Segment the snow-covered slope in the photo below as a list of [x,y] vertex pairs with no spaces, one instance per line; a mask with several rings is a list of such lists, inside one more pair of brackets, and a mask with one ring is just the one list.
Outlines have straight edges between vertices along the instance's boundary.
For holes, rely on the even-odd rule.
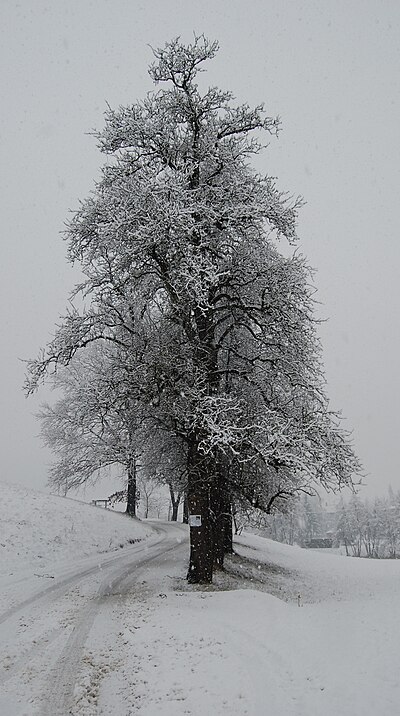
[[0,481],[0,586],[10,585],[21,580],[27,582],[32,575],[45,578],[56,575],[68,564],[72,564],[90,555],[99,554],[122,548],[133,541],[143,539],[152,534],[151,528],[125,515],[89,505],[82,502],[15,487]]

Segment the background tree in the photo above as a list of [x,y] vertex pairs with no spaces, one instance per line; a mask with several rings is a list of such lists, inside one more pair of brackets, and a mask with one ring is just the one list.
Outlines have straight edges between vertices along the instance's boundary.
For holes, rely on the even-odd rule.
[[336,534],[337,543],[346,545],[346,555],[351,551],[352,555],[358,557],[364,556],[372,558],[397,558],[400,535],[400,493],[395,493],[390,488],[387,497],[377,498],[372,502],[362,500],[359,495],[355,495],[346,503],[342,500],[339,506]]
[[387,553],[389,558],[397,558],[398,554],[398,548],[400,537],[400,493],[395,494],[391,486],[388,491],[388,497],[383,506],[384,515],[383,526],[385,541],[387,548]]
[[50,469],[50,483],[55,487],[61,487],[65,492],[95,479],[97,474],[105,468],[114,465],[123,466],[126,476],[127,514],[136,515],[136,463],[138,451],[138,429],[142,418],[137,402],[131,397],[127,389],[126,364],[114,349],[100,343],[91,345],[85,352],[74,357],[67,367],[57,372],[53,379],[53,388],[62,392],[62,396],[52,405],[44,404],[38,416],[41,421],[41,435],[44,442],[55,454],[56,460]]
[[260,133],[277,134],[279,121],[267,116],[262,107],[233,106],[231,93],[212,87],[201,93],[196,79],[205,61],[213,58],[219,46],[199,36],[188,46],[176,40],[154,52],[156,60],[149,70],[153,81],[164,88],[147,95],[144,101],[106,113],[105,129],[97,135],[101,150],[111,157],[92,196],[82,204],[66,231],[70,262],[79,261],[86,280],[77,289],[90,303],[86,311],[69,313],[46,351],[29,366],[28,392],[59,365],[68,365],[76,352],[93,342],[111,341],[126,357],[133,383],[128,392],[141,406],[144,428],[151,441],[159,434],[168,434],[185,460],[189,513],[201,516],[201,526],[190,527],[191,545],[188,579],[197,582],[211,582],[214,561],[222,562],[226,520],[234,498],[266,511],[315,483],[331,488],[349,484],[359,466],[346,437],[328,409],[312,311],[313,303],[310,273],[303,259],[295,254],[284,259],[274,244],[282,236],[291,244],[296,241],[295,219],[300,202],[277,190],[272,178],[259,176],[249,165],[250,156],[261,150]]
[[346,554],[349,557],[349,550],[355,538],[352,520],[350,518],[348,508],[343,499],[341,499],[339,504],[337,516],[337,522],[335,532],[335,539],[338,544],[342,544],[345,546]]

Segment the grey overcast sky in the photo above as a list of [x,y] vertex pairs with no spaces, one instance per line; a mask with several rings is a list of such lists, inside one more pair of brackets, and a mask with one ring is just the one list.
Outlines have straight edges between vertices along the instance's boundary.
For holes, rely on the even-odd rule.
[[24,367],[19,359],[33,357],[51,336],[77,276],[66,262],[61,230],[68,215],[89,192],[103,160],[89,131],[102,127],[106,101],[112,106],[134,102],[152,88],[146,69],[152,58],[149,45],[159,46],[176,35],[191,41],[194,32],[219,40],[220,50],[203,81],[232,90],[238,101],[254,104],[264,101],[269,114],[282,116],[283,130],[258,162],[259,169],[278,178],[278,186],[306,199],[299,221],[300,248],[316,271],[320,317],[329,319],[320,327],[331,407],[342,410],[367,474],[366,496],[382,493],[390,483],[400,490],[400,475],[398,463],[400,383],[399,378],[399,289],[400,53],[400,4],[395,0],[146,0],[0,0],[1,143],[1,262],[0,266],[1,380],[0,479],[44,489],[50,455],[41,447],[34,413],[46,394],[26,400],[22,393]]

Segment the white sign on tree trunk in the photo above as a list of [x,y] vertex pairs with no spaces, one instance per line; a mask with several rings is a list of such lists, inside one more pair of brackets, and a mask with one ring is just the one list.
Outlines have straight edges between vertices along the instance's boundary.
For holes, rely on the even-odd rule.
[[190,515],[189,518],[189,526],[192,527],[201,527],[202,521],[201,515]]

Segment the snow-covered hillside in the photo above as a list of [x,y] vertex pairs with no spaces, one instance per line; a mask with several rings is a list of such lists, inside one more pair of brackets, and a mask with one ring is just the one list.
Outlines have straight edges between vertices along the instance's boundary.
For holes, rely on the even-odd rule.
[[[398,716],[400,700],[399,658],[400,654],[400,561],[358,559],[282,545],[253,535],[240,536],[235,543],[236,554],[228,560],[226,572],[217,574],[214,587],[206,588],[187,586],[187,531],[183,525],[159,525],[158,541],[163,531],[165,541],[157,544],[154,531],[146,524],[76,502],[2,486],[1,491],[1,563],[3,607],[0,611],[0,712],[12,716],[39,716],[48,715],[100,716],[111,713],[120,716],[199,716],[204,712],[219,716]],[[16,604],[5,603],[11,583]],[[42,590],[31,599],[25,598],[35,584]],[[91,569],[77,573],[86,562]]]
[[[21,582],[27,584],[31,577],[36,577],[36,581],[54,578],[65,568],[83,558],[120,549],[134,541],[144,539],[153,533],[152,529],[139,521],[122,514],[89,505],[82,502],[16,487],[0,481],[0,584],[4,596],[5,587],[10,592],[13,585],[17,586]],[[3,601],[0,596],[0,606]]]

